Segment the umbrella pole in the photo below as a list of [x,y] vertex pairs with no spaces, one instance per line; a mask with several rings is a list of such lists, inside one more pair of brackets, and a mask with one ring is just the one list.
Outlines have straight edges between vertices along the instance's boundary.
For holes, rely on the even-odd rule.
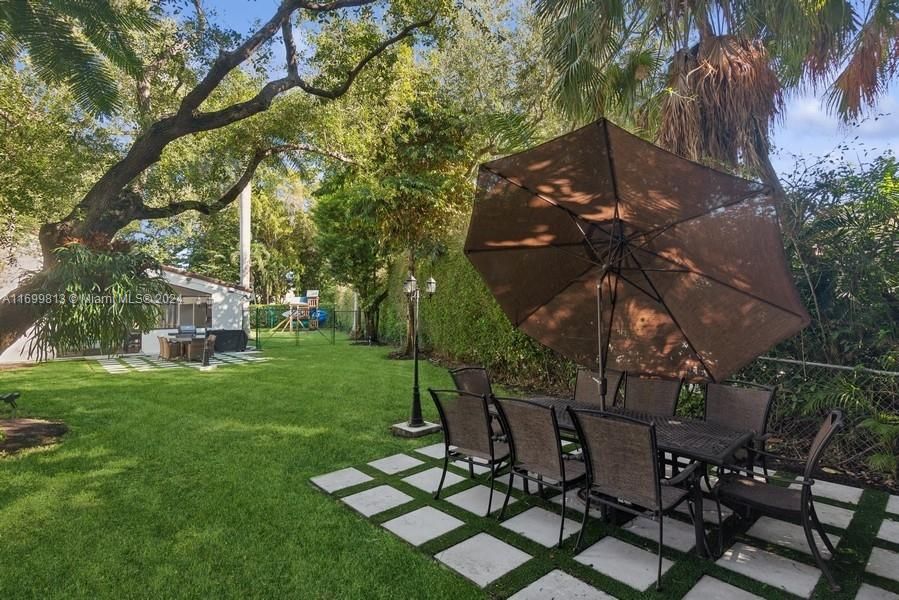
[[601,291],[602,281],[606,274],[608,269],[604,267],[597,279],[596,293],[597,303],[597,323],[598,345],[598,363],[600,379],[599,382],[601,405],[604,411],[606,408],[607,384],[606,368],[603,349],[602,320],[602,295]]

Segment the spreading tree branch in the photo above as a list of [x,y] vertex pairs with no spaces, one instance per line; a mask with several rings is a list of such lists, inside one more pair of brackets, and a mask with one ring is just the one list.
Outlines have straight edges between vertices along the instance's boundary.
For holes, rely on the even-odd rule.
[[173,202],[161,207],[149,207],[142,204],[132,215],[134,219],[155,219],[171,217],[187,211],[192,210],[208,215],[218,212],[232,203],[250,182],[260,163],[267,157],[286,152],[302,152],[316,154],[349,164],[356,164],[353,159],[339,152],[322,149],[308,144],[281,144],[258,150],[254,153],[241,176],[221,197],[211,203],[196,200]]
[[296,47],[293,36],[292,24],[289,18],[282,26],[282,35],[284,43],[286,56],[286,64],[288,76],[292,78],[299,78],[298,71]]

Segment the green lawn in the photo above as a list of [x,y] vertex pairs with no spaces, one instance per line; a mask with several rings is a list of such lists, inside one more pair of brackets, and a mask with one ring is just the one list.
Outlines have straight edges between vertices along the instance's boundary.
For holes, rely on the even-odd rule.
[[[290,336],[264,341],[269,362],[199,372],[192,369],[108,374],[92,361],[60,362],[0,373],[0,389],[21,389],[20,415],[64,420],[72,429],[60,446],[0,460],[0,596],[13,598],[132,597],[459,598],[504,597],[557,566],[624,599],[643,596],[574,562],[570,549],[548,550],[518,538],[491,519],[480,519],[445,503],[440,508],[466,521],[466,526],[417,550],[374,524],[411,509],[407,506],[367,520],[311,485],[308,478],[352,465],[376,477],[375,482],[337,493],[342,495],[386,481],[415,497],[417,506],[429,501],[428,495],[364,466],[367,461],[441,440],[438,435],[418,441],[392,438],[388,425],[407,416],[411,383],[411,363],[387,359],[388,349],[353,346],[340,338],[333,347],[323,336],[304,334],[297,346]],[[427,556],[483,529],[533,554],[536,558],[482,592]],[[866,491],[850,530],[843,535],[840,577],[846,588],[845,598],[853,598],[884,510],[886,494]],[[784,595],[696,558],[665,550],[678,564],[666,575],[664,593],[646,595],[678,599],[706,572],[772,599]],[[595,521],[589,528],[589,542],[610,533],[652,549],[640,539]],[[446,370],[422,363],[423,386],[449,386]],[[899,586],[864,575],[865,580],[899,592]],[[432,402],[425,398],[426,417],[435,418]],[[831,597],[819,583],[817,597]],[[523,511],[527,502],[518,502],[512,514]],[[797,552],[790,555],[798,560],[811,561]]]

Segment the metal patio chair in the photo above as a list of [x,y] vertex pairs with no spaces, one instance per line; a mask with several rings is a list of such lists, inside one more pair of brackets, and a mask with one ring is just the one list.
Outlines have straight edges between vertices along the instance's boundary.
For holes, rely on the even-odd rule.
[[512,398],[496,398],[496,406],[503,428],[507,433],[511,457],[511,466],[506,497],[499,518],[502,520],[510,498],[515,476],[521,477],[524,482],[536,482],[541,493],[544,486],[559,490],[561,494],[562,511],[559,535],[559,547],[563,541],[567,492],[579,486],[585,475],[584,463],[572,456],[563,453],[556,415],[552,407]]
[[817,564],[826,577],[833,591],[840,591],[814,540],[813,529],[818,532],[831,557],[835,557],[835,549],[822,526],[815,510],[812,489],[815,482],[812,476],[824,451],[835,435],[845,427],[843,411],[833,410],[827,415],[812,443],[805,466],[802,480],[797,482],[773,478],[788,483],[800,483],[801,490],[760,481],[754,477],[750,468],[745,475],[730,473],[723,474],[712,491],[718,511],[719,539],[719,555],[723,549],[721,529],[721,503],[733,508],[746,508],[756,514],[769,516],[802,526],[810,549]]
[[739,449],[732,459],[732,463],[752,470],[757,465],[761,467],[765,478],[768,477],[767,459],[765,455],[765,443],[770,436],[767,432],[768,420],[775,396],[775,390],[769,387],[743,382],[730,382],[733,384],[722,384],[710,383],[706,384],[705,403],[705,421],[734,430],[753,431],[754,437],[748,448]]
[[472,475],[474,464],[488,467],[490,471],[490,492],[486,516],[491,513],[496,474],[501,464],[509,460],[509,449],[507,444],[497,439],[493,434],[490,424],[491,418],[488,408],[488,400],[486,396],[473,394],[459,390],[436,390],[428,388],[438,411],[444,435],[445,451],[443,471],[439,485],[434,497],[439,498],[445,479],[449,461],[468,463]]
[[[601,399],[600,388],[600,376],[598,372],[579,367],[577,371],[574,394],[574,401],[578,403],[594,404],[599,408],[603,408]],[[606,402],[609,407],[614,406],[616,398],[623,376],[623,372],[607,370],[606,374],[607,386]]]
[[667,417],[675,416],[679,395],[684,380],[652,378],[641,378],[628,373],[624,379],[624,406],[625,410],[647,415]]
[[[666,479],[660,476],[655,425],[632,417],[596,411],[568,408],[580,441],[586,465],[586,495],[582,526],[576,545],[576,551],[580,547],[591,502],[653,520],[659,523],[657,591],[661,581],[664,518],[683,502],[690,500],[690,491],[677,486],[690,480],[699,463],[692,464],[674,478]],[[691,503],[690,514],[696,519]]]
[[491,402],[494,396],[490,379],[486,369],[482,367],[469,366],[449,370],[456,389],[481,396],[486,396]]

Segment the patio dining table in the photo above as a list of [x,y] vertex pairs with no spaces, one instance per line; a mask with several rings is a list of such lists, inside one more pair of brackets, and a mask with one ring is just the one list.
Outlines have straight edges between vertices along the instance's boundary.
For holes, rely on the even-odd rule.
[[[658,450],[699,462],[704,465],[721,466],[726,465],[735,451],[749,443],[753,437],[752,431],[740,431],[729,429],[700,420],[682,417],[668,417],[645,414],[612,407],[605,412],[623,415],[649,421],[655,424]],[[560,432],[569,436],[575,436],[574,426],[567,410],[569,406],[576,409],[597,410],[597,404],[581,403],[559,398],[541,396],[527,399],[533,402],[552,407],[555,411]],[[701,556],[709,556],[704,528],[703,511],[703,496],[698,480],[701,470],[697,470],[697,479],[693,494],[695,515],[694,526],[697,553]]]

